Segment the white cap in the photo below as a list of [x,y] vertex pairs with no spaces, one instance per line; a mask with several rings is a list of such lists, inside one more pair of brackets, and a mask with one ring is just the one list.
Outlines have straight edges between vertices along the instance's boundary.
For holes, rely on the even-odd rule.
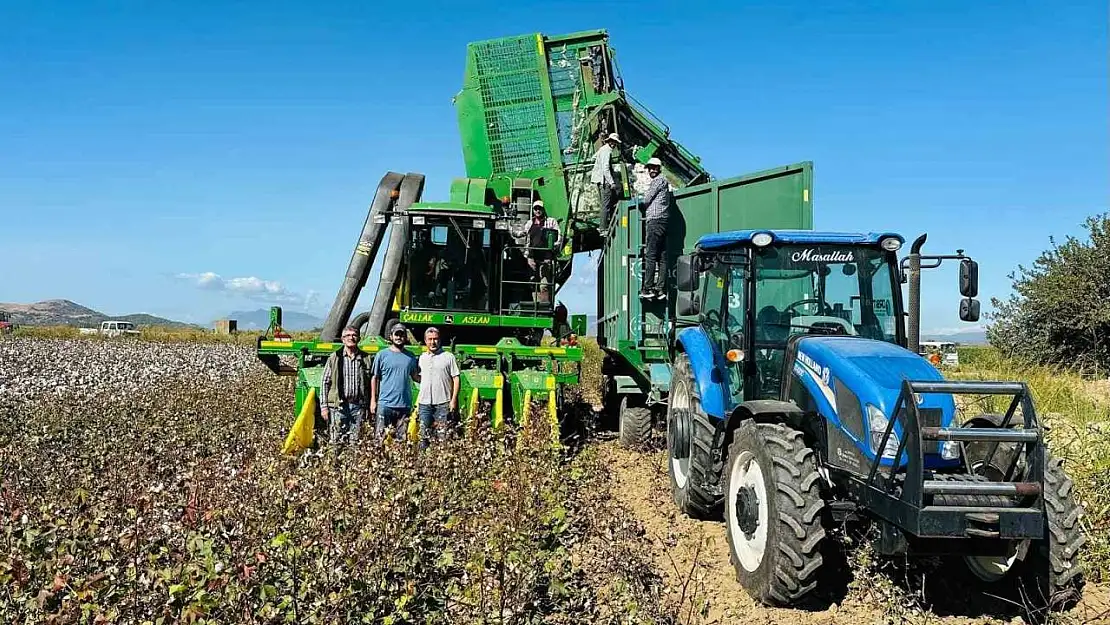
[[621,141],[618,136],[614,131],[613,133],[611,133],[607,136],[607,140],[616,141],[614,142],[621,143]]
[[646,164],[649,167],[654,166],[662,168],[661,160],[655,157],[651,157]]
[[542,199],[536,199],[532,204],[532,208],[539,207],[544,207],[544,203],[543,203]]

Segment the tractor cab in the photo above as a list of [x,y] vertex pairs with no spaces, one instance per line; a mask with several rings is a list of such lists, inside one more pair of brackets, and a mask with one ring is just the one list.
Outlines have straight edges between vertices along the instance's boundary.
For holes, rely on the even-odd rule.
[[[783,383],[784,359],[790,338],[801,335],[848,336],[870,339],[896,345],[905,345],[903,311],[897,255],[904,239],[897,235],[822,234],[809,231],[742,231],[707,235],[701,239],[694,254],[679,259],[679,316],[698,315],[701,326],[735,371],[730,387],[733,402],[779,397]],[[701,277],[695,284],[690,278],[695,272]]]
[[545,329],[551,328],[555,310],[554,293],[557,281],[569,273],[569,259],[560,259],[560,252],[555,245],[560,232],[553,230],[538,238],[529,236],[525,220],[491,206],[447,203],[414,204],[392,218],[408,227],[400,278],[393,302],[393,316],[420,333],[426,326],[455,325],[452,335],[467,343],[495,343],[507,333],[526,344],[538,344]]

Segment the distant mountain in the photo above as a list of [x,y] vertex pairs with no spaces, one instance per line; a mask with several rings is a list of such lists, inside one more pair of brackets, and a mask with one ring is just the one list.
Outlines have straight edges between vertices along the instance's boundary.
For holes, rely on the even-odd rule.
[[[260,309],[251,311],[233,311],[225,318],[236,320],[238,330],[266,330],[269,326],[269,309]],[[296,331],[310,330],[321,328],[324,323],[324,319],[308,314],[294,311],[282,310],[282,325],[285,330]]]
[[987,333],[985,329],[971,329],[966,331],[950,332],[923,332],[920,340],[939,341],[947,341],[967,345],[988,345]]
[[95,327],[105,320],[129,321],[139,326],[189,327],[191,324],[171,320],[143,313],[138,313],[123,315],[108,315],[68,300],[56,299],[29,304],[9,303],[0,303],[0,311],[5,311],[11,314],[12,322],[17,325],[38,326],[61,325],[84,327]]

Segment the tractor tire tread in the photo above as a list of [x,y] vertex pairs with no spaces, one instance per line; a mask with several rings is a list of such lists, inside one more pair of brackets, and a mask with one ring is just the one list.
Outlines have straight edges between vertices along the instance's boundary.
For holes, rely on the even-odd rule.
[[[817,587],[819,571],[823,564],[822,545],[827,536],[823,523],[825,505],[820,490],[821,483],[814,451],[806,446],[801,433],[782,424],[745,422],[739,428],[755,428],[758,439],[763,441],[772,460],[773,482],[766,485],[774,490],[777,545],[768,544],[765,557],[775,557],[767,574],[757,588],[748,588],[757,600],[767,604],[785,607],[799,604]],[[742,567],[735,554],[735,548],[730,548],[730,557],[739,577]],[[741,437],[737,431],[728,455],[738,451]],[[728,535],[731,542],[731,530]]]
[[1081,600],[1084,584],[1084,571],[1078,555],[1086,540],[1080,528],[1079,519],[1081,510],[1072,497],[1073,482],[1065,473],[1060,459],[1046,453],[1044,476],[1044,492],[1049,532],[1046,540],[1037,545],[1037,559],[1048,565],[1046,590],[1049,610],[1068,610]]
[[691,404],[691,437],[690,454],[686,487],[680,491],[675,490],[675,502],[685,515],[698,520],[711,520],[720,516],[724,496],[720,491],[720,478],[723,461],[720,454],[714,459],[712,443],[716,429],[702,409],[700,393],[690,371],[688,358],[683,353],[676,361],[672,378],[688,385]]
[[641,406],[626,406],[619,416],[620,422],[620,442],[622,446],[629,448],[640,448],[650,443],[652,431],[652,413],[650,408]]

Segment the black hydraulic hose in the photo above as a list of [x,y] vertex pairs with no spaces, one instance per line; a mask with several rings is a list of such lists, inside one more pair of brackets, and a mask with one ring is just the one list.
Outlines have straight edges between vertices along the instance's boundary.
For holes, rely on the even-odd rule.
[[[383,326],[391,309],[404,256],[410,235],[409,221],[406,217],[393,223],[382,266],[382,273],[368,319],[366,334],[371,336],[383,334],[387,330]],[[420,200],[425,182],[425,175],[416,173],[410,173],[405,176],[400,188],[400,194],[396,204],[396,210],[401,211],[407,209],[411,204]]]
[[363,325],[365,325],[369,318],[371,314],[367,311],[357,314],[350,322],[349,325],[360,329],[361,336],[365,336],[368,334],[362,330]]
[[320,337],[323,342],[335,341],[348,320],[380,247],[386,224],[376,223],[375,214],[388,210],[394,198],[393,194],[401,184],[404,176],[395,172],[389,172],[382,179],[378,186],[358,242],[352,255],[345,278],[325,321]]

